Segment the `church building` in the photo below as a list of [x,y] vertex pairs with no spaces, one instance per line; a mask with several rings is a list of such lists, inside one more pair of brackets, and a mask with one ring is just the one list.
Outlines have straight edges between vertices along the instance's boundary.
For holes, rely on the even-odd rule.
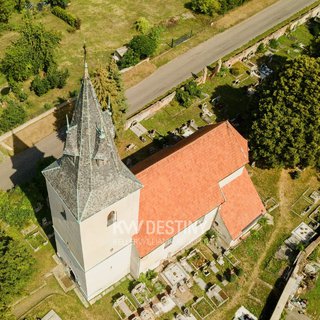
[[63,156],[43,171],[46,180],[55,235],[57,254],[67,267],[85,297],[89,301],[129,273],[137,278],[141,273],[156,267],[199,238],[211,228],[215,230],[226,248],[234,246],[249,230],[266,211],[245,167],[248,162],[248,143],[232,126],[228,121],[200,128],[197,132],[172,146],[165,148],[129,169],[122,163],[114,142],[114,127],[109,113],[102,111],[85,65],[85,70],[80,92],[78,96],[72,120],[68,126]]

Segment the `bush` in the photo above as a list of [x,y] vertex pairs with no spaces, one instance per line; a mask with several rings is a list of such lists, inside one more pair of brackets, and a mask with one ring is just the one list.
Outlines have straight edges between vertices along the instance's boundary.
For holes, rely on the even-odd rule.
[[195,82],[196,81],[192,81],[188,82],[185,86],[185,90],[193,97],[200,97],[201,93],[201,91]]
[[191,103],[191,97],[189,93],[182,88],[178,88],[176,92],[176,100],[184,107],[189,107]]
[[22,105],[15,102],[11,100],[9,100],[6,107],[2,112],[0,118],[0,133],[4,133],[16,127],[24,122],[26,118],[26,112]]
[[127,52],[126,52],[122,58],[118,63],[119,68],[122,69],[132,66],[136,64],[140,61],[138,54],[135,52],[130,48],[129,48]]
[[129,42],[128,47],[132,49],[139,57],[141,59],[143,59],[150,56],[156,51],[157,47],[157,43],[155,39],[147,35],[138,35],[133,37],[131,41]]
[[235,272],[238,277],[241,277],[244,273],[243,269],[241,268],[235,268]]
[[43,107],[45,110],[48,110],[52,108],[53,107],[52,104],[48,103],[45,103]]
[[275,49],[277,49],[279,45],[279,44],[278,40],[274,39],[271,39],[269,42],[269,44],[270,48]]
[[34,93],[38,96],[41,96],[49,91],[50,87],[50,84],[47,78],[42,79],[38,76],[37,75],[31,83],[30,90],[36,92]]
[[81,20],[77,17],[76,17],[69,13],[64,9],[58,6],[54,6],[51,11],[54,15],[58,17],[64,21],[72,27],[77,28],[75,29],[79,30],[81,26]]
[[293,180],[299,179],[301,175],[301,172],[297,170],[292,172],[291,171],[290,175]]
[[23,102],[27,100],[28,96],[23,90],[22,88],[22,84],[18,82],[12,81],[11,80],[10,84],[9,84],[12,90],[12,91],[20,102]]
[[51,89],[55,88],[59,88],[59,89],[63,88],[66,84],[66,81],[69,75],[69,73],[67,69],[63,71],[60,71],[56,69],[52,69],[54,70],[50,70],[47,76],[50,86]]
[[136,30],[142,33],[142,34],[146,34],[149,30],[151,26],[149,21],[145,18],[144,17],[140,17],[134,24]]
[[213,15],[215,13],[220,10],[220,5],[219,1],[215,0],[191,0],[190,6],[192,10],[198,13]]
[[177,89],[176,94],[176,100],[184,107],[189,107],[194,97],[200,97],[201,94],[201,90],[198,88],[196,83],[192,80],[185,85],[184,88],[181,88]]
[[260,43],[258,47],[257,48],[256,52],[259,53],[264,53],[266,50],[265,44],[264,43]]
[[66,7],[67,9],[68,4],[68,0],[50,0],[49,2],[52,7],[57,6],[65,9]]

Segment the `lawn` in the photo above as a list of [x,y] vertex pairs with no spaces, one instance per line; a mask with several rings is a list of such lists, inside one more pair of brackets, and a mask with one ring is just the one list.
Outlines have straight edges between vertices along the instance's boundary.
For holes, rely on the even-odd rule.
[[[92,70],[106,62],[111,52],[128,42],[136,32],[133,26],[134,22],[140,17],[145,17],[154,25],[162,25],[164,29],[161,44],[157,53],[167,52],[156,57],[142,73],[146,76],[156,69],[155,65],[159,66],[214,35],[254,14],[277,0],[253,0],[223,16],[216,19],[215,24],[211,26],[212,18],[204,15],[193,15],[185,6],[186,0],[176,0],[168,2],[163,6],[161,0],[149,1],[139,0],[134,2],[129,0],[110,1],[80,0],[71,2],[68,10],[82,20],[81,30],[74,32],[70,32],[70,28],[65,22],[54,16],[46,9],[35,16],[35,20],[43,23],[47,28],[60,32],[62,36],[62,41],[57,53],[59,66],[69,68],[70,77],[65,88],[51,90],[40,98],[29,91],[30,81],[25,82],[24,89],[29,95],[28,117],[31,118],[45,111],[44,103],[58,104],[60,100],[68,98],[69,93],[77,89],[82,75],[83,53],[82,46],[85,41],[88,49],[89,70]],[[6,47],[17,38],[17,33],[13,31],[3,31],[0,35],[0,59],[3,55]],[[170,49],[171,38],[177,38],[192,30],[194,35],[190,40],[174,49]],[[132,74],[124,80],[128,80],[127,87],[136,83],[141,79],[141,72]],[[10,24],[14,27],[21,24],[22,15],[14,14],[10,20]],[[6,85],[5,78],[0,73],[0,88]]]
[[192,306],[197,315],[198,315],[203,319],[207,317],[214,311],[214,307],[212,305],[206,298],[202,297],[196,302],[195,302]]
[[312,316],[313,319],[319,319],[320,317],[320,310],[319,306],[320,296],[320,276],[318,276],[318,278],[316,282],[314,287],[308,292],[301,297],[307,299],[308,302],[307,307],[307,311],[310,316]]

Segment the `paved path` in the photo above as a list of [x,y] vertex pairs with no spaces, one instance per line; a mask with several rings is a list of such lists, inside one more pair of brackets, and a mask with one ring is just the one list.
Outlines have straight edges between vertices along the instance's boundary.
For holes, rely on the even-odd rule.
[[299,11],[315,2],[314,0],[281,0],[244,21],[204,42],[176,58],[158,69],[151,75],[133,87],[127,90],[126,94],[129,104],[129,115],[133,114],[149,103],[162,95],[185,80],[191,77],[192,73],[197,73],[207,66],[244,45],[256,37],[293,15]]
[[[195,73],[199,72],[204,66],[208,65],[238,48],[257,36],[306,7],[312,4],[315,0],[279,0],[279,1],[250,18],[190,50],[158,69],[150,76],[135,86],[126,91],[129,104],[128,114],[131,115],[135,113],[145,105],[165,93],[170,89],[190,77],[192,72]],[[7,158],[0,163],[0,189],[6,190],[12,188],[13,185],[21,183],[28,180],[35,172],[35,165],[38,160],[44,157],[54,156],[59,157],[62,153],[63,144],[55,133],[42,140],[33,147],[11,158]]]

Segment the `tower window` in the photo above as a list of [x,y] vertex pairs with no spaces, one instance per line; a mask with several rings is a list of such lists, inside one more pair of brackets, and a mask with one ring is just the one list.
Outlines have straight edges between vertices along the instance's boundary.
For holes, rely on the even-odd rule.
[[107,226],[109,226],[116,222],[117,220],[116,212],[115,211],[111,211],[108,216],[107,221]]
[[63,209],[60,213],[64,220],[66,220],[67,219],[65,210]]

